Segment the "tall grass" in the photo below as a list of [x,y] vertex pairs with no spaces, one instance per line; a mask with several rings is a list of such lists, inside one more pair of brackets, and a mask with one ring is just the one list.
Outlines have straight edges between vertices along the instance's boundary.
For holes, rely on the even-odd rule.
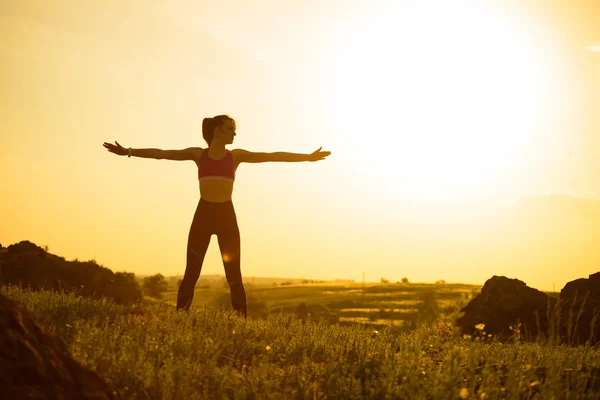
[[466,338],[458,334],[449,322],[426,324],[408,332],[387,328],[377,331],[360,326],[340,326],[301,320],[290,314],[271,315],[266,319],[242,319],[232,312],[214,308],[193,308],[188,312],[181,312],[164,303],[143,303],[127,307],[68,294],[37,292],[11,287],[2,287],[0,292],[25,304],[35,318],[65,341],[74,356],[96,370],[122,397],[146,399],[326,399],[466,399],[600,399],[600,352],[592,346],[562,346],[539,342],[507,344],[483,341],[478,337]]

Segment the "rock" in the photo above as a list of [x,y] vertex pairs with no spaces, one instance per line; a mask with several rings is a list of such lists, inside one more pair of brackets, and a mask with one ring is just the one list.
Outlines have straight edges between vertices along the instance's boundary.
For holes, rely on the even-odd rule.
[[561,329],[560,331],[562,340],[570,344],[583,344],[589,340],[591,344],[600,344],[600,272],[589,276],[589,279],[581,278],[567,283],[561,291],[559,297],[559,310],[555,310],[555,315],[559,315]]
[[559,298],[565,299],[573,299],[577,296],[580,297],[584,295],[589,291],[588,279],[584,278],[581,278],[568,282],[561,291]]
[[3,399],[112,399],[116,398],[111,389],[98,374],[73,359],[62,341],[48,332],[30,316],[25,307],[0,294],[0,391]]
[[480,293],[460,310],[464,314],[457,321],[457,325],[463,334],[474,334],[479,330],[474,326],[484,324],[483,330],[487,334],[492,334],[500,339],[512,337],[514,333],[510,327],[515,326],[520,322],[520,337],[534,339],[540,333],[546,334],[548,328],[547,311],[550,300],[546,294],[528,286],[522,281],[501,276],[494,276],[485,283]]
[[597,294],[599,289],[600,289],[600,272],[599,272],[589,275],[589,283],[591,288],[593,288],[595,293]]

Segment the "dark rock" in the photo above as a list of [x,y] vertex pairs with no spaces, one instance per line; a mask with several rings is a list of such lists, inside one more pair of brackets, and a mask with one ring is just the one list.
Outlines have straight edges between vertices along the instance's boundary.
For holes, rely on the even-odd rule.
[[581,278],[568,282],[561,291],[559,298],[568,299],[575,298],[576,295],[580,297],[586,294],[589,290],[588,279],[584,278]]
[[457,325],[463,334],[475,334],[478,330],[474,327],[479,324],[484,324],[484,331],[502,339],[511,337],[515,333],[510,328],[520,322],[520,336],[525,339],[534,338],[541,333],[546,334],[548,327],[547,313],[549,302],[548,296],[544,293],[529,287],[522,281],[501,276],[494,276],[487,281],[479,294],[460,310],[464,314],[457,321]]
[[582,278],[567,283],[560,293],[559,298],[559,306],[555,313],[560,321],[561,330],[560,331],[562,340],[570,344],[583,344],[589,340],[591,344],[600,344],[600,273],[596,273],[589,276],[589,279]]
[[575,297],[582,298],[586,296],[590,296],[596,300],[600,300],[600,272],[590,275],[589,274],[589,279],[581,278],[567,283],[563,289],[561,290],[560,297],[563,301],[569,299],[574,299]]
[[112,399],[116,398],[108,385],[94,372],[73,359],[63,342],[55,336],[49,333],[31,317],[24,306],[20,305],[0,294],[0,391],[3,399]]
[[590,287],[594,288],[596,292],[599,290],[600,290],[600,272],[599,272],[589,275],[589,281]]

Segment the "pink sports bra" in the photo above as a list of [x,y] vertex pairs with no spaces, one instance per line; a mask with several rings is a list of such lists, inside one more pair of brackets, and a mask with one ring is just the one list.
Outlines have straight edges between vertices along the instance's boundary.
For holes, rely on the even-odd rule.
[[228,149],[224,158],[219,160],[210,159],[207,148],[203,153],[200,159],[198,171],[198,177],[200,181],[205,180],[220,180],[233,182],[235,179],[235,171],[232,153]]

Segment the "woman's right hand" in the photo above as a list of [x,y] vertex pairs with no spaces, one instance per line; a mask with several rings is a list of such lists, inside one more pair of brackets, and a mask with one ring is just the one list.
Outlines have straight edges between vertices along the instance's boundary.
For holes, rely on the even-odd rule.
[[116,141],[115,140],[116,145],[109,143],[106,142],[102,145],[110,152],[122,156],[127,155],[128,151],[129,150],[123,147]]

